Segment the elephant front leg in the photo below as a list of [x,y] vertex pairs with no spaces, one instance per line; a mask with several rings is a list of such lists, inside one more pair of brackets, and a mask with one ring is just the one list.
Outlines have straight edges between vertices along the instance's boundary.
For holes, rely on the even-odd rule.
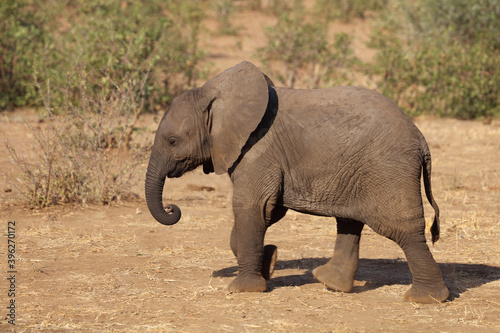
[[[278,251],[277,246],[270,244],[264,246],[262,262],[261,274],[265,280],[269,280],[272,276],[274,272],[275,266],[277,259]],[[237,238],[236,229],[234,226],[231,234],[230,245],[234,255],[237,259]]]
[[265,251],[263,244],[266,228],[263,218],[259,216],[258,211],[240,210],[235,209],[234,213],[235,217],[235,223],[231,237],[231,247],[237,259],[238,265],[238,276],[231,283],[229,287],[229,291],[234,292],[262,292],[267,290],[266,280],[264,278],[262,272]]
[[345,292],[351,292],[356,272],[358,268],[359,256],[359,245],[360,237],[364,224],[358,221],[346,219],[337,218],[337,236],[334,253],[332,259],[327,263],[314,269],[312,273],[318,280],[326,285],[330,289]]

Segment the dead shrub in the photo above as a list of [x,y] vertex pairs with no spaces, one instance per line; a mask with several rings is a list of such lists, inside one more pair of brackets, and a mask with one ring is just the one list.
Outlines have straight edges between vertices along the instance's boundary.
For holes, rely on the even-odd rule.
[[[44,84],[36,82],[44,104],[44,118],[41,126],[34,127],[26,122],[27,129],[34,138],[30,146],[24,148],[30,151],[29,157],[16,149],[5,139],[5,143],[11,160],[19,171],[16,184],[30,206],[42,208],[59,203],[82,202],[97,202],[108,204],[130,193],[138,167],[146,161],[145,148],[131,143],[133,134],[139,133],[141,129],[135,126],[144,105],[144,87],[149,72],[144,73],[142,83],[131,79],[116,84],[110,76],[106,77],[107,85],[102,88],[106,91],[101,94],[88,94],[87,72],[81,68],[75,70],[68,78],[63,106],[54,107],[51,102],[51,89],[49,81]],[[78,105],[73,104],[70,96],[76,93],[80,96]]]

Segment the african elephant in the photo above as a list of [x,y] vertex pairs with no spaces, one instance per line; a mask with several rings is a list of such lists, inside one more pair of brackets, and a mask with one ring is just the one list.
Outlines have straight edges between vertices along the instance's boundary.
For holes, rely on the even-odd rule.
[[277,250],[273,245],[264,246],[264,238],[267,228],[282,218],[289,209],[305,213],[336,218],[338,232],[332,259],[313,271],[313,275],[330,289],[346,292],[351,291],[358,266],[360,235],[365,224],[378,233],[396,242],[404,252],[413,277],[413,284],[404,296],[405,300],[426,303],[446,300],[449,294],[440,270],[427,246],[424,233],[425,225],[420,180],[422,172],[426,195],[435,212],[431,231],[433,243],[439,239],[439,210],[431,191],[431,155],[423,135],[406,115],[390,100],[374,91],[358,87],[338,87],[314,90],[298,90],[274,87],[271,80],[250,62],[243,62],[210,79],[202,87],[189,90],[175,98],[162,118],[156,133],[146,176],[145,189],[147,204],[152,216],[162,224],[173,225],[179,220],[181,213],[176,205],[163,206],[162,195],[166,177],[178,177],[202,164],[205,173],[229,174],[234,188],[233,201],[234,225],[229,243],[238,263],[238,274],[228,288],[234,292],[260,292],[266,290],[266,281],[273,272]]

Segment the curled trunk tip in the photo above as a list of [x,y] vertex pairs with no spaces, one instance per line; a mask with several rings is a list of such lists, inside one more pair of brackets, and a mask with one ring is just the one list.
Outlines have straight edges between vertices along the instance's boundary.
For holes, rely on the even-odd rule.
[[153,217],[160,223],[164,225],[172,225],[178,222],[181,217],[181,211],[178,206],[171,204],[164,207],[163,205],[162,198],[164,183],[166,177],[164,172],[158,172],[157,163],[153,157],[153,153],[149,164],[146,176],[145,191],[148,208]]
[[181,212],[180,208],[176,205],[172,204],[165,206],[165,212],[168,216],[168,220],[167,221],[163,221],[157,220],[162,224],[167,225],[171,225],[175,224],[180,220],[181,216]]
[[160,223],[164,225],[171,225],[175,224],[180,220],[181,216],[181,211],[179,207],[173,204],[168,205],[164,207],[163,206],[162,202],[157,200],[153,203],[151,200],[147,200],[148,207],[153,217]]

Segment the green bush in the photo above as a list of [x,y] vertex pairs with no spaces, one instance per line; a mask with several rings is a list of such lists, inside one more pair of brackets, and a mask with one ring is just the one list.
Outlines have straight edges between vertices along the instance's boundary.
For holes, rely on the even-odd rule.
[[32,104],[37,100],[37,94],[33,80],[32,69],[39,53],[44,47],[45,38],[44,25],[47,24],[46,19],[37,14],[37,6],[26,1],[0,1],[0,28],[2,32],[0,40],[0,110],[10,107],[19,106],[24,106]]
[[218,25],[217,32],[222,35],[236,35],[238,31],[238,27],[233,27],[230,21],[230,17],[238,10],[233,0],[217,0],[212,2],[212,6],[216,13]]
[[165,106],[179,91],[191,86],[199,74],[197,67],[199,61],[204,57],[198,46],[198,36],[203,15],[202,8],[196,7],[200,1],[149,1],[145,4],[137,1],[99,1],[73,0],[72,7],[78,13],[75,19],[75,27],[64,33],[63,39],[67,44],[61,47],[67,54],[68,59],[77,55],[79,64],[83,65],[88,73],[92,91],[98,92],[108,86],[109,73],[113,73],[115,82],[134,80],[138,81],[145,73],[150,72],[144,90],[147,106]]
[[[465,0],[447,0],[435,1],[423,0],[414,4],[404,4],[395,1],[391,3],[391,13],[382,18],[382,24],[376,31],[372,39],[372,45],[378,48],[375,73],[383,75],[380,85],[382,92],[395,101],[410,115],[430,114],[461,119],[470,119],[496,116],[500,115],[500,19],[500,2],[489,0],[473,2]],[[395,36],[394,31],[400,32]]]
[[[297,84],[311,88],[317,88],[323,86],[328,86],[336,83],[349,81],[349,72],[342,70],[358,62],[351,48],[351,38],[346,34],[342,33],[336,34],[334,42],[329,42],[327,35],[328,31],[322,22],[313,20],[301,1],[295,1],[292,6],[284,9],[279,16],[278,24],[266,29],[267,45],[257,51],[257,57],[267,65],[269,71],[288,87],[293,88]],[[275,68],[276,63],[284,65],[284,71]]]
[[367,12],[377,12],[385,8],[388,0],[317,0],[315,2],[315,11],[317,16],[322,18],[327,22],[337,19],[348,22],[355,18],[365,18]]
[[[164,107],[176,93],[193,85],[195,80],[203,73],[198,70],[199,62],[205,55],[198,45],[198,38],[207,2],[203,0],[171,1],[152,0],[145,3],[139,1],[97,0],[69,0],[64,2],[35,0],[20,2],[3,2],[0,6],[0,16],[7,38],[1,38],[0,63],[2,69],[0,106],[4,109],[6,105],[20,106],[28,104],[42,104],[35,94],[36,88],[33,79],[33,65],[36,64],[41,82],[49,80],[53,86],[63,87],[66,83],[67,74],[73,72],[77,65],[88,73],[89,93],[110,94],[109,74],[113,73],[115,83],[132,80],[138,81],[149,72],[144,91],[147,106]],[[54,88],[52,99],[61,102],[66,96]],[[73,94],[69,96],[73,103],[78,103],[79,95]]]
[[443,33],[448,33],[451,38],[468,44],[472,44],[476,42],[487,41],[493,49],[500,49],[500,2],[497,0],[479,0],[475,1],[465,0],[443,0],[437,1],[427,0],[423,0],[423,7],[428,10],[428,14],[422,17],[423,24],[431,29],[435,29]]

